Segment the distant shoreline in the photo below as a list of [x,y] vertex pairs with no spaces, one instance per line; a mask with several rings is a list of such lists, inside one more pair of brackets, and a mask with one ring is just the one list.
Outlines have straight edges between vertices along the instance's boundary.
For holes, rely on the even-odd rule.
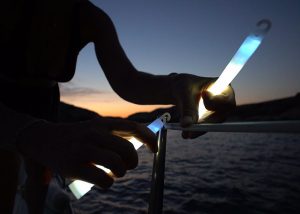
[[[263,102],[243,105],[237,106],[235,110],[228,116],[227,121],[244,121],[281,120],[300,120],[300,93],[297,93],[295,96]],[[61,102],[60,107],[59,121],[64,122],[75,122],[93,119],[102,116],[94,112],[89,110],[65,103]],[[179,114],[175,106],[169,108],[160,108],[155,110],[151,112],[139,112],[131,115],[127,117],[127,119],[138,122],[147,123],[152,121],[164,113],[169,112],[172,116],[171,122],[179,122]]]

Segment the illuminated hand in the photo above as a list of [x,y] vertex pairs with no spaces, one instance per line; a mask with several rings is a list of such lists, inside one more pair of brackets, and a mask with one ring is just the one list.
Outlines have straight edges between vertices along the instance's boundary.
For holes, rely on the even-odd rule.
[[138,162],[138,157],[136,151],[131,143],[113,133],[116,132],[133,136],[146,144],[154,151],[156,151],[156,136],[144,125],[122,119],[112,118],[100,118],[84,122],[65,124],[57,124],[45,122],[38,122],[27,128],[19,135],[18,142],[19,151],[27,157],[32,159],[43,165],[44,165],[66,177],[83,180],[97,185],[104,188],[111,186],[113,182],[113,178],[100,169],[94,166],[94,164],[101,165],[110,169],[116,177],[124,176],[127,170],[135,168]]
[[[193,124],[198,122],[198,108],[200,97],[203,97],[205,107],[210,110],[215,112],[203,121],[205,122],[220,122],[224,121],[229,112],[233,110],[236,105],[234,92],[232,87],[228,87],[222,94],[214,96],[209,92],[205,89],[218,78],[197,77],[199,76],[187,74],[176,74],[172,76],[173,80],[172,89],[172,93],[180,113],[180,122],[182,127],[186,127]],[[205,133],[202,132],[183,132],[182,134],[183,138],[195,138]]]

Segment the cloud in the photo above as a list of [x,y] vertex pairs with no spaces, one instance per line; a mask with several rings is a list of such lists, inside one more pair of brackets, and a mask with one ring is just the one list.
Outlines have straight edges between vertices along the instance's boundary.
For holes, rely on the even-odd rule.
[[105,94],[109,92],[98,90],[93,88],[77,86],[76,85],[72,83],[67,83],[69,84],[61,84],[59,85],[60,89],[60,92],[61,96],[67,97],[74,96],[81,96],[90,95],[88,96],[95,95]]

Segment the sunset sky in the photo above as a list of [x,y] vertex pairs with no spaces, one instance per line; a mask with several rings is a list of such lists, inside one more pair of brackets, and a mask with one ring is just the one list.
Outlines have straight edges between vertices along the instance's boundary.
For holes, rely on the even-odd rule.
[[[233,82],[233,86],[236,92],[237,103],[241,104],[264,101],[294,95],[300,91],[300,1],[294,0],[163,0],[142,1],[138,0],[94,0],[93,3],[108,13],[114,22],[122,45],[129,58],[137,69],[143,71],[155,74],[168,74],[172,72],[183,73],[189,73],[201,76],[219,76],[244,39],[255,27],[256,22],[264,17],[272,21],[273,27],[258,50]],[[76,74],[72,81],[61,85],[62,101],[93,110],[102,115],[120,116],[124,117],[138,111],[149,111],[159,106],[140,106],[129,103],[123,100],[114,93],[106,79],[95,57],[93,44],[88,44],[81,52],[78,59]]]

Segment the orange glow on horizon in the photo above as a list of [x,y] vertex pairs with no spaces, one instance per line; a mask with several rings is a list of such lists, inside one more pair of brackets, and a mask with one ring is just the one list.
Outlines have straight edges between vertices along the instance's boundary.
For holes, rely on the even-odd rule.
[[[167,108],[172,105],[139,105],[128,102],[122,99],[116,94],[110,93],[110,94],[83,96],[79,95],[75,96],[67,96],[61,95],[61,101],[72,105],[90,110],[95,112],[102,116],[106,116],[121,117],[125,118],[132,114],[139,112],[150,112],[158,108]],[[252,103],[262,102],[267,99],[262,98],[259,100],[254,97],[248,96],[250,97],[242,97],[237,94],[236,93],[237,105],[249,104]]]
[[121,117],[125,118],[132,114],[139,112],[150,112],[158,108],[166,108],[171,106],[165,105],[139,105],[127,102],[128,101],[123,100],[116,95],[113,95],[108,98],[110,99],[103,97],[105,98],[90,96],[92,97],[72,96],[65,96],[61,95],[61,101],[65,102],[65,103],[90,110],[95,112],[102,116],[106,116]]

